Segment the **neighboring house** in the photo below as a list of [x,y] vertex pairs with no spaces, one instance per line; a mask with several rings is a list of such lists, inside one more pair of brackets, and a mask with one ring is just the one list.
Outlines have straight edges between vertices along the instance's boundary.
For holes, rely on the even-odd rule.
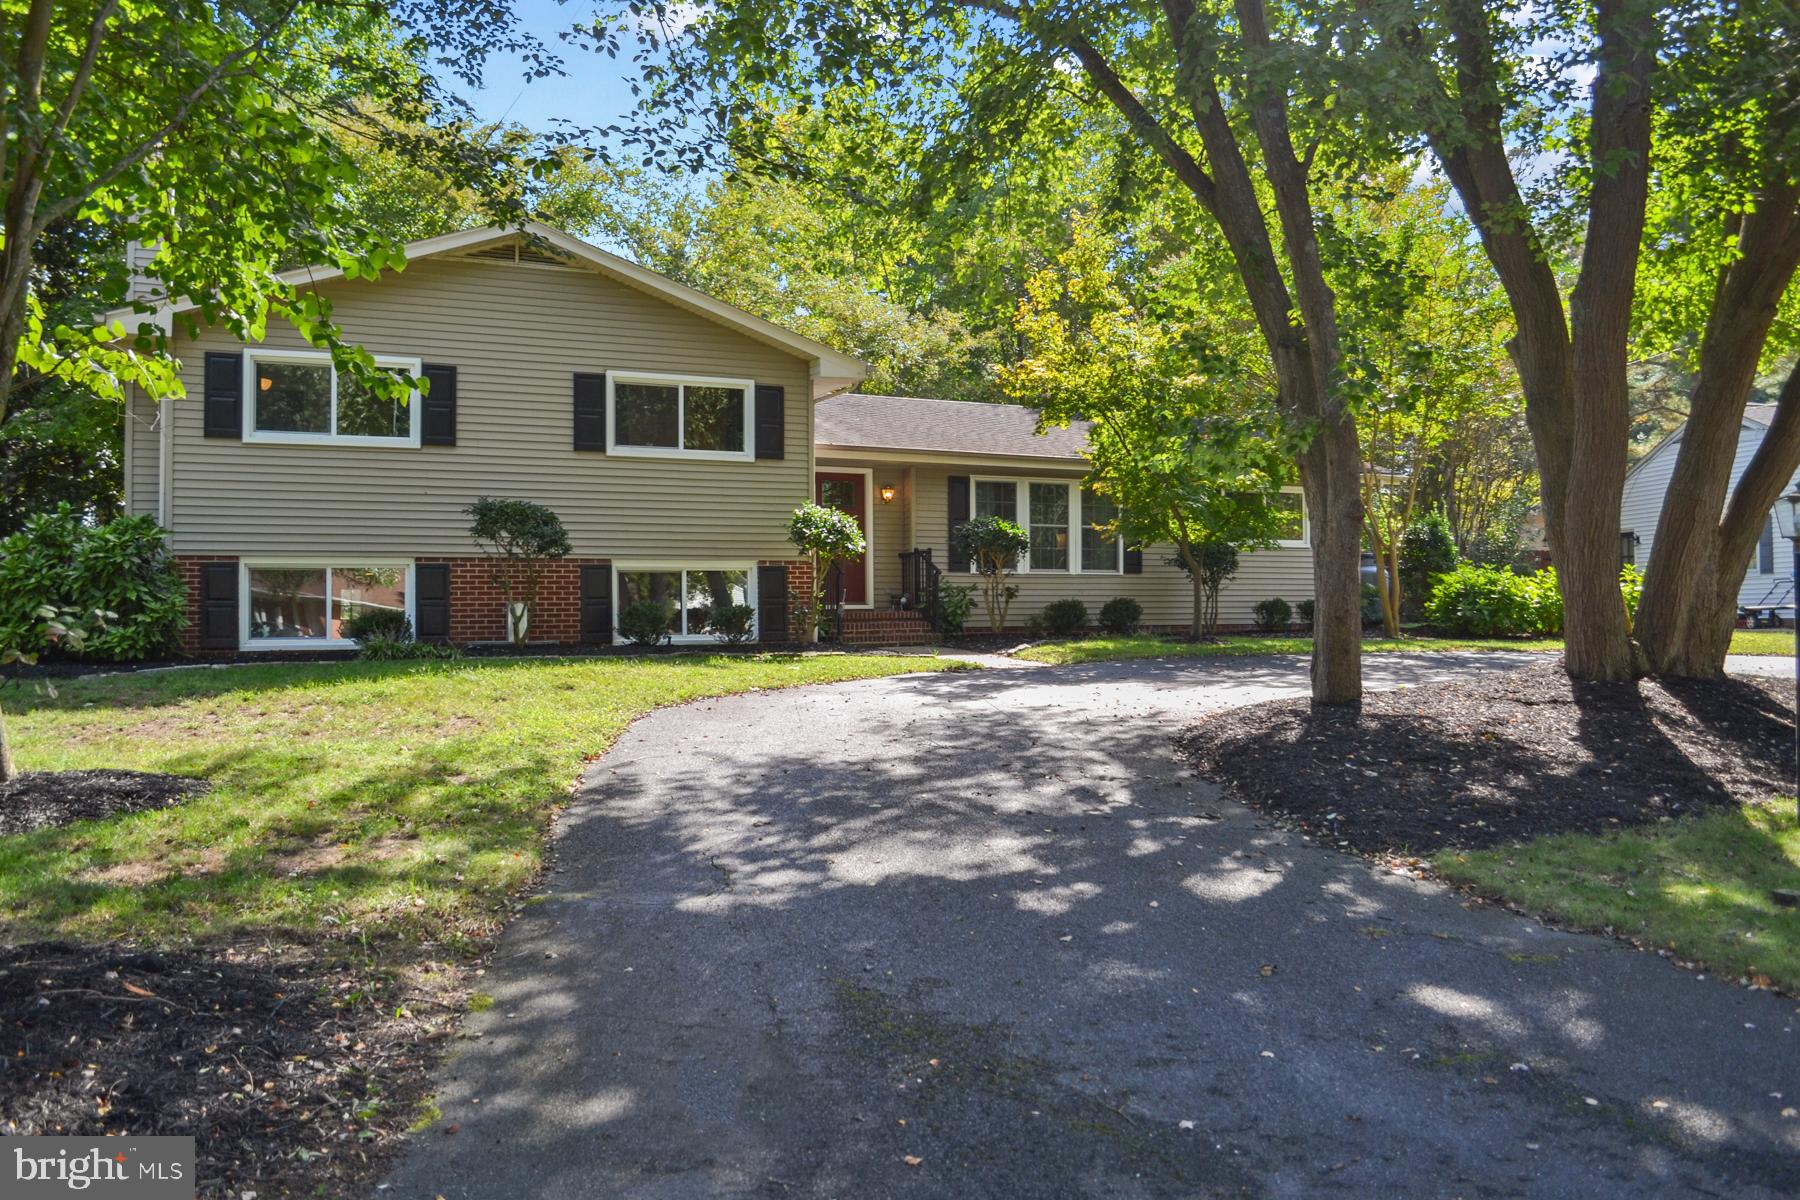
[[[1621,560],[1644,568],[1654,550],[1655,532],[1686,425],[1675,430],[1634,465],[1624,484],[1621,513]],[[1768,515],[1753,559],[1739,587],[1739,607],[1745,610],[1781,610],[1791,615],[1794,603],[1795,562],[1792,544],[1778,536],[1772,515]],[[1741,425],[1727,493],[1734,488],[1764,438],[1774,417],[1776,405],[1747,405]]]
[[[422,637],[495,642],[506,634],[501,594],[470,537],[464,508],[481,495],[537,500],[559,513],[574,554],[549,568],[529,636],[549,643],[614,642],[616,612],[644,596],[671,603],[675,641],[709,642],[704,615],[719,603],[752,604],[761,641],[791,640],[790,593],[807,591],[811,569],[786,540],[788,514],[810,496],[857,513],[870,537],[870,553],[845,576],[846,632],[853,642],[914,640],[923,628],[915,614],[888,615],[914,597],[902,578],[927,556],[947,581],[973,581],[947,546],[954,521],[1000,512],[1030,529],[1034,547],[1018,578],[1017,623],[1060,596],[1081,596],[1093,611],[1116,594],[1138,597],[1152,625],[1185,626],[1189,587],[1163,546],[1132,552],[1084,524],[1107,517],[1081,490],[1083,430],[1033,433],[1034,414],[1016,407],[843,394],[864,376],[863,363],[542,225],[527,231],[471,230],[412,244],[404,272],[355,282],[332,270],[298,270],[289,278],[325,293],[347,339],[430,380],[429,394],[408,404],[378,401],[335,372],[328,357],[273,323],[266,342],[245,346],[221,328],[184,333],[179,300],[146,317],[169,329],[189,398],[129,404],[125,446],[126,508],[158,519],[191,589],[187,647],[197,654],[342,646],[341,622],[365,606],[405,609]],[[1292,543],[1249,556],[1221,605],[1224,622],[1246,624],[1257,599],[1310,597],[1311,569],[1297,493]]]

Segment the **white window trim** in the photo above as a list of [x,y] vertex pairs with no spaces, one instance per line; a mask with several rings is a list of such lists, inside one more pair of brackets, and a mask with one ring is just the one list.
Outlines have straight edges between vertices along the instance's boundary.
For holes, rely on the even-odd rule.
[[[383,437],[363,435],[340,435],[336,434],[339,373],[328,351],[248,349],[243,354],[243,419],[242,439],[245,443],[393,448],[417,448],[421,446],[421,407],[418,390],[414,390],[408,398],[409,434],[405,437]],[[259,363],[286,363],[312,366],[325,365],[331,369],[330,433],[260,430],[256,427],[257,387],[257,367]],[[405,369],[415,379],[422,373],[422,360],[403,356],[376,355],[376,366]]]
[[[1045,568],[1035,569],[1031,568],[1029,548],[1021,557],[1014,574],[1062,575],[1067,574],[1120,575],[1124,574],[1124,539],[1116,536],[1117,560],[1113,570],[1083,570],[1081,562],[1082,496],[1082,482],[1078,481],[1006,476],[972,476],[970,480],[970,518],[976,517],[976,488],[982,482],[1010,484],[1015,487],[1015,508],[1019,518],[1016,523],[1029,535],[1031,530],[1029,486],[1065,486],[1069,491],[1067,533],[1070,565],[1063,569]],[[969,573],[979,573],[976,565],[971,561]]]
[[1298,486],[1285,486],[1279,489],[1280,493],[1300,495],[1301,536],[1297,539],[1278,539],[1276,545],[1280,548],[1310,549],[1310,514],[1306,503],[1303,489]]
[[[755,461],[754,429],[755,384],[749,379],[647,372],[609,372],[606,376],[606,441],[608,454],[626,457],[677,458],[719,461]],[[684,446],[662,447],[621,444],[616,440],[615,398],[617,383],[676,386],[678,391],[677,414],[678,440],[685,442],[685,395],[687,386],[716,386],[742,389],[743,395],[743,451],[691,450]]]
[[342,556],[285,556],[272,558],[260,557],[239,560],[239,644],[242,651],[307,649],[320,650],[351,648],[357,644],[348,638],[250,638],[252,598],[250,584],[251,569],[289,569],[310,570],[323,568],[326,572],[326,613],[329,621],[332,586],[331,572],[336,569],[402,569],[407,619],[416,624],[416,591],[414,581],[414,563],[410,560],[366,560]]
[[[622,607],[620,600],[620,574],[640,571],[667,572],[708,571],[746,571],[746,591],[749,604],[755,612],[752,622],[751,642],[760,640],[760,605],[757,585],[758,564],[753,561],[680,560],[676,561],[647,560],[612,563],[611,597],[615,645],[633,644],[617,628]],[[725,645],[711,633],[680,633],[671,635],[665,644],[684,645]],[[685,577],[682,582],[683,603],[680,616],[684,627],[686,622]]]

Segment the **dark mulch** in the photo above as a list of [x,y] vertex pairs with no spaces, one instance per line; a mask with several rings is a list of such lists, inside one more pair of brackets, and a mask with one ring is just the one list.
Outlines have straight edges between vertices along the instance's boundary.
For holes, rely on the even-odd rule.
[[1231,782],[1253,808],[1284,818],[1329,843],[1363,852],[1428,853],[1445,848],[1481,848],[1557,832],[1597,832],[1678,817],[1792,790],[1794,766],[1792,681],[1741,677],[1713,681],[1649,680],[1617,685],[1575,685],[1555,662],[1513,671],[1368,695],[1359,708],[1313,710],[1306,700],[1284,700],[1231,710],[1198,722],[1182,735],[1182,748],[1202,770]]
[[165,808],[205,791],[210,785],[206,780],[174,775],[107,769],[54,772],[25,772],[0,785],[0,835],[8,836],[82,820],[97,819],[123,813]]
[[448,1032],[449,1005],[410,999],[397,1018],[394,987],[377,984],[345,965],[300,961],[280,963],[233,951],[149,953],[114,947],[41,943],[0,949],[0,1127],[18,1134],[192,1134],[196,1139],[200,1196],[353,1196],[370,1192],[400,1135],[417,1115],[438,1040]]

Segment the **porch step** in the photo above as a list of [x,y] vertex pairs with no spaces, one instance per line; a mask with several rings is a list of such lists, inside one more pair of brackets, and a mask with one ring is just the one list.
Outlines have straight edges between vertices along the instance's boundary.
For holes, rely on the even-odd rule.
[[846,609],[843,614],[842,644],[850,646],[890,646],[923,644],[932,640],[931,630],[923,614],[912,611]]

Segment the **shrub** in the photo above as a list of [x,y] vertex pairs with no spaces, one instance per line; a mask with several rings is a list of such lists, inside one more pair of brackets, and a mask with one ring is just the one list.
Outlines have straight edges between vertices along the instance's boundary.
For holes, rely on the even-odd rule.
[[462,652],[453,645],[417,641],[412,639],[409,629],[406,637],[395,637],[373,634],[359,640],[358,658],[369,661],[434,660],[454,660],[462,657]]
[[29,519],[21,530],[0,541],[0,641],[29,654],[51,649],[60,639],[45,635],[40,611],[47,608],[84,614],[105,613],[104,621],[88,621],[88,635],[79,649],[64,644],[64,652],[101,660],[143,659],[178,651],[186,604],[182,580],[167,551],[163,531],[147,516],[126,517],[100,526],[86,526],[77,512],[66,503]]
[[1190,546],[1190,552],[1198,567],[1198,574],[1191,568],[1186,557],[1180,556],[1167,560],[1168,565],[1179,567],[1189,576],[1193,591],[1194,608],[1193,637],[1197,639],[1213,636],[1217,628],[1219,593],[1225,583],[1235,576],[1239,568],[1240,556],[1238,546],[1224,541],[1207,541]]
[[963,633],[967,618],[974,605],[975,586],[969,585],[940,584],[937,611],[937,624],[941,635],[948,637],[959,636]]
[[794,598],[803,637],[814,630],[826,635],[828,619],[824,593],[832,566],[855,558],[866,551],[866,539],[855,516],[841,510],[808,502],[795,509],[789,520],[788,537],[791,544],[813,560],[811,595]]
[[1448,521],[1442,513],[1431,511],[1407,528],[1401,539],[1400,574],[1403,596],[1422,599],[1428,595],[1437,577],[1453,569],[1459,561],[1457,546]]
[[1562,605],[1554,569],[1548,568],[1530,575],[1519,575],[1508,569],[1464,563],[1439,578],[1425,607],[1427,620],[1458,636],[1504,637],[1560,634],[1562,627]]
[[966,558],[979,574],[991,632],[998,633],[1004,629],[1011,601],[1017,596],[1019,590],[1008,582],[1018,560],[1029,549],[1029,539],[1022,527],[1001,517],[989,516],[965,522],[954,530],[953,541],[957,552]]
[[1076,597],[1049,602],[1042,611],[1041,618],[1043,628],[1050,636],[1063,637],[1074,635],[1086,628],[1088,615],[1085,603]]
[[1308,598],[1297,602],[1295,608],[1297,617],[1300,623],[1309,629],[1313,627],[1315,621],[1316,603],[1314,599]]
[[1272,597],[1258,602],[1253,609],[1256,627],[1259,631],[1270,632],[1278,632],[1287,630],[1291,624],[1292,610],[1287,601],[1278,597]]
[[1117,597],[1107,602],[1101,609],[1098,623],[1105,632],[1123,636],[1134,634],[1139,626],[1142,614],[1142,605],[1131,597]]
[[1642,572],[1634,565],[1627,564],[1621,570],[1621,585],[1626,611],[1630,622],[1634,624],[1637,607],[1641,598],[1643,582]]
[[[507,605],[510,642],[522,643],[527,632],[511,618],[513,603],[522,603],[527,613],[535,606],[544,562],[566,557],[572,550],[565,528],[553,510],[531,501],[482,497],[463,511],[472,521],[468,533],[491,562],[491,579],[501,591]],[[515,583],[520,588],[516,601],[514,593]]]
[[633,643],[640,646],[652,646],[662,643],[669,635],[669,627],[674,615],[673,609],[664,602],[646,599],[627,606],[619,615],[618,626],[619,632]]
[[1360,621],[1365,627],[1383,624],[1383,613],[1378,589],[1372,584],[1364,583],[1360,589]]
[[748,642],[754,634],[755,609],[748,605],[724,605],[712,612],[708,626],[711,633],[722,643],[736,645]]
[[343,636],[359,643],[375,640],[399,642],[410,642],[414,640],[414,631],[410,620],[403,611],[381,608],[365,608],[358,612],[342,625]]

